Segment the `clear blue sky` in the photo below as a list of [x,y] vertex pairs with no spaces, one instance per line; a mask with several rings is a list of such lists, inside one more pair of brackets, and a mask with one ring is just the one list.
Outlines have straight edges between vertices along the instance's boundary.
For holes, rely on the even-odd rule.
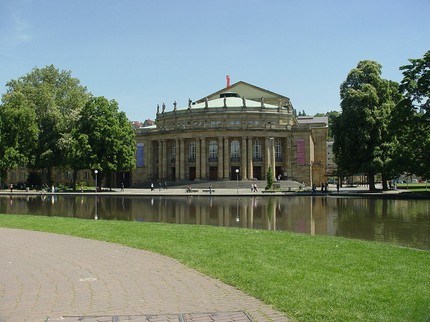
[[424,0],[319,0],[153,0],[63,0],[0,0],[0,95],[6,91],[6,82],[23,76],[35,68],[53,64],[61,70],[69,70],[95,95],[117,100],[130,120],[155,119],[156,104],[166,103],[167,110],[171,110],[174,99],[178,102],[178,108],[186,107],[188,98],[196,100],[225,87],[225,76],[230,75],[232,84],[241,80],[289,97],[297,110],[304,110],[309,114],[339,109],[339,87],[351,69],[364,59],[376,60],[383,66],[382,77],[396,81],[403,79],[398,67],[408,63],[408,58],[420,58],[430,47],[430,0]]

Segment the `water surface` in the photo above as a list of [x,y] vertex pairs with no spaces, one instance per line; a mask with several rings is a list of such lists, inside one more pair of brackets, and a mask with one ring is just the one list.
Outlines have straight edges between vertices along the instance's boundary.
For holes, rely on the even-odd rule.
[[32,196],[0,196],[0,213],[71,217],[87,219],[122,220],[148,222],[158,222],[180,224],[196,224],[257,229],[287,231],[319,235],[341,236],[350,238],[386,242],[409,247],[430,250],[430,200],[391,200],[318,196],[240,197],[213,197],[203,196],[181,197],[162,196],[152,197],[107,196],[55,195],[34,195]]

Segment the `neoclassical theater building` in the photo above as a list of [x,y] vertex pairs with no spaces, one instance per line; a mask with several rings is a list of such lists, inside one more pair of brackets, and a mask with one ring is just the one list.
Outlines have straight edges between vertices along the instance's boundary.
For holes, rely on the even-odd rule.
[[293,112],[293,107],[288,97],[264,89],[241,81],[195,101],[189,100],[188,106],[176,107],[176,101],[170,109],[163,104],[157,107],[155,125],[144,127],[136,130],[137,152],[137,166],[131,175],[131,186],[144,186],[153,181],[199,181],[222,180],[264,180],[270,166],[275,178],[295,180],[310,185],[326,182],[326,145],[328,128],[326,123],[299,122]]

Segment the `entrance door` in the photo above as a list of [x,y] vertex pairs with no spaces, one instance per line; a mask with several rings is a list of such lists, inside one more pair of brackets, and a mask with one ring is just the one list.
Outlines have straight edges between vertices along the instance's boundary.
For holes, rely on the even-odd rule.
[[218,172],[217,167],[209,167],[209,180],[217,180],[218,178]]
[[194,181],[196,178],[196,168],[194,167],[190,167],[189,170],[189,177],[191,181]]
[[254,166],[253,168],[253,172],[254,178],[258,180],[262,180],[262,175],[261,166]]
[[276,165],[275,170],[276,179],[280,178],[281,180],[285,179],[283,177],[283,171],[281,166],[277,166]]
[[176,169],[177,168],[173,167],[171,169],[171,180],[174,180],[175,182],[176,178]]

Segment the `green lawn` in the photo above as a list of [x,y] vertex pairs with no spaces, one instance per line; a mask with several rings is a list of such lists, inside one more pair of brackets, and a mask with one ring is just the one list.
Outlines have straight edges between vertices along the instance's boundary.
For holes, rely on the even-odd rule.
[[289,317],[302,321],[430,321],[430,252],[408,249],[380,243],[360,241],[334,237],[312,236],[291,233],[216,227],[113,221],[96,221],[68,218],[0,215],[0,226],[46,231],[108,241],[156,252],[175,258],[186,265],[235,286],[286,313]]
[[429,190],[430,190],[430,183],[408,183],[404,183],[400,184],[397,184],[397,188],[399,189],[418,190],[424,191]]

